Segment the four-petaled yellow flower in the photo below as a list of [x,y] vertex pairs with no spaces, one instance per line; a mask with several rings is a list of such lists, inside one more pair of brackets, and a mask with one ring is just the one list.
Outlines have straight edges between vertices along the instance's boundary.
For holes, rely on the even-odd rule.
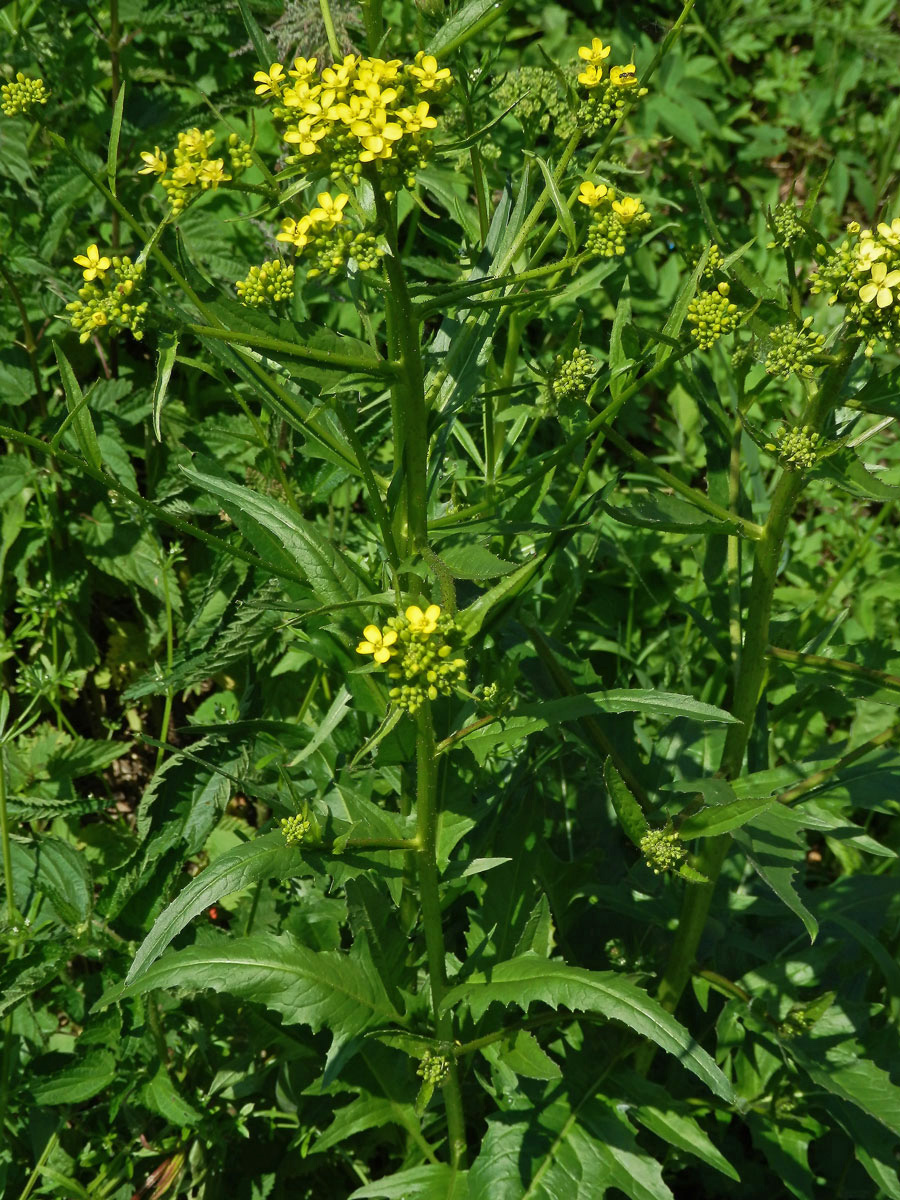
[[317,62],[317,58],[306,59],[302,57],[298,57],[294,61],[293,69],[288,72],[290,76],[299,80],[304,81],[310,79],[315,72]]
[[272,64],[268,72],[260,70],[253,75],[253,82],[259,83],[255,90],[257,95],[264,96],[271,94],[276,96],[280,95],[285,74],[283,65],[277,62]]
[[624,225],[628,224],[643,211],[643,204],[640,199],[633,197],[624,197],[620,200],[613,201],[612,208]]
[[584,46],[579,47],[578,51],[578,55],[592,65],[599,67],[611,52],[611,46],[603,46],[602,39],[594,37],[592,40],[590,47]]
[[590,182],[586,181],[580,185],[578,200],[590,208],[596,207],[608,196],[609,190],[607,186],[602,184],[598,186]]
[[578,82],[586,88],[591,89],[596,87],[601,83],[603,75],[603,69],[601,65],[590,64],[577,77]]
[[147,151],[141,152],[140,156],[145,164],[137,173],[144,174],[165,174],[168,165],[166,153],[162,152],[159,146],[155,146],[153,152]]
[[895,248],[900,248],[900,218],[894,218],[890,224],[883,222],[879,223],[877,227],[878,232],[885,241],[891,246]]
[[438,125],[435,118],[429,115],[429,104],[423,100],[413,109],[404,108],[398,111],[397,116],[403,121],[406,133],[414,133],[424,129],[433,129]]
[[861,237],[857,247],[857,269],[867,272],[873,265],[885,253],[885,248],[874,241],[871,231],[866,230]]
[[349,201],[349,195],[342,193],[333,199],[327,192],[317,194],[318,207],[311,210],[309,214],[309,220],[311,224],[321,226],[325,229],[331,229],[343,221],[343,209]]
[[872,281],[859,288],[859,298],[865,303],[869,303],[874,299],[878,307],[882,309],[892,305],[894,299],[892,289],[896,289],[900,283],[900,270],[887,271],[887,265],[882,262],[876,262],[871,269]]
[[356,652],[360,654],[372,654],[376,663],[383,664],[398,652],[392,648],[397,639],[397,632],[393,630],[382,632],[376,625],[367,625],[363,631],[364,640],[358,644]]
[[441,87],[445,80],[449,80],[451,71],[447,68],[438,69],[437,59],[433,55],[429,55],[420,50],[415,57],[415,64],[409,68],[409,73],[419,81],[419,89],[426,91]]
[[224,170],[224,160],[220,158],[215,160],[205,160],[199,168],[196,176],[204,189],[211,187],[215,189],[220,183],[232,179]]
[[88,281],[98,278],[102,279],[105,273],[112,265],[110,259],[100,255],[97,244],[92,244],[87,249],[86,254],[75,256],[73,261],[78,265],[84,268],[83,273],[84,280]]
[[424,612],[416,605],[408,607],[405,611],[405,615],[413,631],[429,635],[437,629],[437,621],[441,613],[441,607],[435,604],[430,604]]
[[635,86],[637,82],[636,68],[634,62],[623,66],[615,66],[610,69],[610,81],[613,86],[624,88]]
[[276,236],[276,240],[291,243],[299,249],[303,249],[312,240],[309,234],[311,222],[309,216],[304,216],[298,221],[288,218],[282,220],[280,232]]

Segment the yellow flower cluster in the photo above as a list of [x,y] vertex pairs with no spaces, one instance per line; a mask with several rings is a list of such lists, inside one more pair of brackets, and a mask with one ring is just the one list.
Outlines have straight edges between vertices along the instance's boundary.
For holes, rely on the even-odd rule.
[[819,266],[811,286],[812,293],[829,291],[829,305],[839,300],[847,305],[847,317],[866,344],[866,354],[871,355],[877,341],[900,350],[900,218],[894,218],[890,223],[880,222],[875,230],[863,229],[855,222],[848,226],[848,237],[831,256],[825,246],[818,246]]
[[50,95],[41,78],[33,79],[18,71],[15,80],[0,87],[0,106],[5,115],[14,116],[26,113],[37,104],[45,105]]
[[591,226],[587,235],[585,247],[588,253],[608,257],[624,254],[628,240],[641,232],[652,221],[640,198],[625,195],[618,196],[615,189],[603,184],[596,185],[588,180],[580,185],[578,200],[587,207],[591,215]]
[[412,186],[416,169],[423,166],[433,146],[427,133],[438,125],[430,106],[453,82],[448,68],[440,68],[435,57],[420,50],[413,63],[347,55],[342,62],[318,69],[316,59],[296,58],[292,70],[277,62],[254,75],[257,95],[271,102],[274,115],[284,123],[283,140],[296,150],[290,162],[312,158],[335,181],[344,175],[356,184],[367,167],[378,170],[384,181],[392,185],[402,181]]
[[457,654],[460,632],[454,621],[443,613],[439,605],[431,604],[424,611],[417,605],[409,606],[402,615],[390,618],[382,629],[373,624],[364,627],[362,640],[357,647],[357,653],[372,656],[376,663],[387,667],[389,677],[396,682],[389,692],[390,699],[398,706],[413,714],[426,700],[435,701],[439,694],[450,695],[454,689],[465,682],[465,660]]
[[632,104],[647,94],[647,88],[640,87],[635,65],[631,62],[611,67],[607,76],[604,70],[604,62],[611,52],[611,46],[605,46],[600,38],[594,37],[589,46],[579,46],[578,55],[582,62],[577,81],[584,93],[579,106],[579,122],[588,135],[594,135],[601,127],[612,124],[625,112],[628,105]]
[[334,197],[325,191],[317,195],[317,206],[298,219],[288,218],[283,220],[276,240],[293,245],[298,252],[313,257],[313,265],[306,274],[310,278],[322,274],[335,274],[345,266],[348,260],[353,259],[362,271],[376,266],[383,252],[374,236],[364,231],[355,231],[344,223],[344,210],[350,199],[349,194],[341,193]]
[[[143,264],[134,264],[128,256],[110,258],[101,254],[96,244],[90,244],[84,254],[74,256],[74,262],[82,268],[84,284],[78,291],[79,299],[66,305],[70,322],[79,333],[81,342],[85,342],[100,329],[106,327],[113,334],[128,328],[137,340],[141,340],[148,306],[147,302],[134,303],[144,272]],[[106,278],[111,271],[112,277]]]
[[[178,214],[201,192],[217,188],[220,184],[231,180],[234,176],[227,172],[224,157],[211,157],[217,135],[211,130],[202,131],[196,127],[178,134],[177,143],[172,153],[172,166],[169,162],[169,155],[157,146],[151,151],[142,151],[140,156],[143,164],[138,173],[157,175],[165,191],[173,213]],[[233,133],[228,136],[227,147],[231,171],[237,174],[251,164],[250,146]]]

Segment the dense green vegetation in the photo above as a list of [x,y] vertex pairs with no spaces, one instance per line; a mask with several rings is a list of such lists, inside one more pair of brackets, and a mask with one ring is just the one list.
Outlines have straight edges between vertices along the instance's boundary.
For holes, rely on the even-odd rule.
[[0,5],[3,89],[0,122],[0,850],[0,1195],[30,1197],[360,1198],[510,1200],[900,1198],[898,796],[900,396],[900,26],[890,1],[549,6],[535,1],[15,0]]

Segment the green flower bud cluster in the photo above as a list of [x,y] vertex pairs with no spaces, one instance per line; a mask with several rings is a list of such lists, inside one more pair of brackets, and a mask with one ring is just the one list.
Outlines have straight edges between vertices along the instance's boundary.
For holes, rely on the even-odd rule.
[[692,327],[692,334],[700,350],[708,349],[722,336],[731,332],[738,326],[740,318],[738,306],[728,300],[730,290],[728,283],[722,282],[713,291],[699,293],[691,302],[687,311],[687,318]]
[[283,263],[280,259],[266,261],[260,266],[252,266],[246,278],[235,283],[236,290],[243,304],[255,307],[280,304],[291,299],[293,291],[295,270],[293,265]]
[[546,401],[541,407],[545,415],[555,414],[560,403],[585,401],[597,371],[597,362],[589,352],[578,345],[567,358],[559,354],[554,359],[547,382]]
[[388,670],[389,677],[396,682],[389,692],[390,701],[411,714],[415,713],[425,700],[436,700],[439,694],[447,696],[466,682],[466,661],[457,653],[460,640],[460,630],[451,617],[441,613],[432,632],[427,632],[428,627],[411,623],[405,615],[389,618],[386,625],[397,633],[397,657],[391,660]]
[[774,344],[765,361],[765,369],[767,373],[784,377],[796,374],[805,378],[811,378],[815,370],[815,357],[822,352],[825,342],[825,336],[808,331],[813,318],[807,317],[800,328],[787,324],[771,330],[769,335]]
[[652,220],[639,197],[623,195],[619,197],[615,189],[603,184],[597,185],[585,180],[581,185],[578,200],[589,209],[591,222],[585,241],[585,249],[588,254],[609,257],[624,254],[628,241],[643,230]]
[[687,852],[678,834],[668,826],[661,829],[651,829],[641,838],[640,848],[646,862],[655,875],[678,867],[686,859]]
[[79,334],[81,343],[87,342],[93,334],[105,326],[112,335],[128,328],[136,340],[142,340],[148,306],[147,301],[132,303],[139,290],[145,266],[133,263],[128,256],[116,257],[105,261],[105,267],[112,266],[114,278],[107,277],[106,272],[97,272],[94,279],[85,282],[78,292],[79,299],[66,305],[70,323]]
[[811,283],[811,292],[829,292],[828,304],[840,302],[846,306],[846,319],[849,326],[865,343],[865,355],[871,356],[878,341],[893,351],[900,350],[900,218],[894,218],[890,224],[881,221],[875,230],[863,229],[855,221],[848,226],[848,238],[832,253],[822,244],[816,248],[820,259],[818,270]]
[[779,1037],[784,1040],[791,1040],[797,1037],[806,1035],[815,1023],[815,1019],[801,1007],[788,1013],[784,1020],[778,1027],[777,1032]]
[[232,170],[237,174],[249,168],[254,164],[250,144],[234,133],[230,133],[227,143]]
[[36,104],[45,105],[50,95],[41,78],[31,79],[21,72],[17,72],[15,80],[0,87],[0,106],[5,115],[10,117],[28,113]]
[[568,140],[576,128],[576,118],[565,98],[561,96],[556,75],[548,68],[536,66],[527,66],[509,72],[493,93],[492,100],[499,110],[505,110],[514,105],[512,113],[527,129],[533,128],[545,133],[549,132],[555,139]]
[[781,431],[776,435],[776,443],[767,443],[765,447],[768,451],[777,453],[779,460],[786,470],[809,470],[816,464],[820,447],[820,434],[812,431],[808,425],[800,427],[794,427],[786,431]]
[[449,1074],[450,1064],[446,1056],[433,1053],[432,1051],[425,1049],[416,1072],[428,1084],[436,1086],[442,1083]]
[[283,835],[288,846],[302,843],[309,833],[311,826],[309,819],[300,815],[296,815],[281,819],[280,826]]
[[795,205],[790,202],[780,202],[772,212],[770,224],[774,235],[773,240],[766,245],[770,249],[780,246],[787,248],[791,247],[804,236],[805,232],[799,220]]
[[[700,277],[711,280],[724,269],[725,260],[717,243],[710,243],[706,264]],[[695,269],[702,256],[702,250],[695,249],[689,257]]]
[[307,272],[307,278],[313,278],[321,274],[334,275],[345,269],[348,260],[354,260],[359,270],[366,271],[377,267],[385,251],[376,236],[365,231],[353,231],[347,227],[337,226],[312,239],[308,252],[315,263]]
[[592,90],[582,99],[577,111],[577,125],[589,136],[594,136],[605,127],[612,125],[630,108],[639,100],[648,94],[648,88],[630,88],[615,85],[611,79],[603,81],[598,88]]

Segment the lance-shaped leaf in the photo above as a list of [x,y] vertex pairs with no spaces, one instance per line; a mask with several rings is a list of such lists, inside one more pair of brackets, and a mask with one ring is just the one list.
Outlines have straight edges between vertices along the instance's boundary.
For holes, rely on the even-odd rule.
[[734,1097],[731,1086],[708,1053],[699,1046],[681,1024],[646,993],[615,972],[598,972],[570,966],[563,962],[528,954],[497,964],[488,975],[479,971],[464,983],[451,989],[443,1001],[444,1009],[464,1000],[477,1020],[494,1001],[506,1005],[515,1004],[526,1011],[533,1002],[542,1002],[554,1008],[564,1006],[574,1012],[598,1013],[610,1019],[619,1021],[675,1056],[716,1094],[730,1102]]
[[640,847],[641,840],[648,831],[648,823],[638,802],[613,763],[611,758],[607,758],[604,764],[603,773],[604,782],[616,813],[623,830],[635,846]]
[[132,982],[111,988],[98,1002],[98,1007],[157,988],[192,990],[210,989],[260,1003],[281,1014],[287,1023],[308,1025],[315,1033],[326,1026],[335,1035],[327,1058],[332,1062],[346,1044],[372,1026],[398,1023],[400,1018],[390,1001],[362,940],[358,939],[349,954],[338,951],[317,952],[301,944],[289,934],[233,938],[226,943],[201,945],[165,955]]

